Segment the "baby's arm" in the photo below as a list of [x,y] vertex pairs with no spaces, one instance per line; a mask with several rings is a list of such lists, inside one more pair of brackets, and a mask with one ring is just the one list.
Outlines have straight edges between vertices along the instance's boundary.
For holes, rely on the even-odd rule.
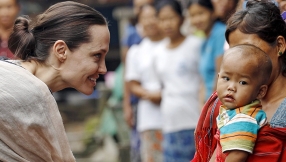
[[225,162],[245,162],[249,154],[248,152],[239,150],[231,150],[233,151],[228,151],[228,154],[225,160]]

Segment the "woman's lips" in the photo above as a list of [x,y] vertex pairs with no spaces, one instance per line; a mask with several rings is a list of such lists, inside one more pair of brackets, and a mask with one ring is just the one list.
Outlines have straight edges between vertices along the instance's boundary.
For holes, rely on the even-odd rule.
[[94,87],[96,84],[96,82],[97,78],[93,78],[90,77],[88,78],[93,84]]

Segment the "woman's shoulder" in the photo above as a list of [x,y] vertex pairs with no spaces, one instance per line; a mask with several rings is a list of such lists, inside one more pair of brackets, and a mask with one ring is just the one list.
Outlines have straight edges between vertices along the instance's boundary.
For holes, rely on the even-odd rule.
[[0,61],[0,76],[1,91],[5,92],[13,96],[23,97],[22,99],[34,100],[35,96],[36,97],[38,98],[43,96],[43,92],[46,93],[51,93],[46,84],[22,67],[18,65],[12,63]]
[[186,37],[186,41],[194,43],[194,42],[197,43],[201,44],[204,40],[204,38],[198,36],[193,34],[188,35]]
[[194,35],[189,35],[187,36],[186,37],[186,38],[183,44],[183,47],[185,51],[189,53],[189,52],[193,52],[198,53],[200,50],[203,43],[203,41],[204,39]]

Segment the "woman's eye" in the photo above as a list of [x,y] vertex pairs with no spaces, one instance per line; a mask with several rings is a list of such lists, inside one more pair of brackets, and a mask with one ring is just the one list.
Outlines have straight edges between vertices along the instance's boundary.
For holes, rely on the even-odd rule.
[[244,85],[246,85],[248,83],[244,81],[240,81],[239,84]]
[[100,59],[102,55],[100,54],[95,54],[94,57],[99,60]]

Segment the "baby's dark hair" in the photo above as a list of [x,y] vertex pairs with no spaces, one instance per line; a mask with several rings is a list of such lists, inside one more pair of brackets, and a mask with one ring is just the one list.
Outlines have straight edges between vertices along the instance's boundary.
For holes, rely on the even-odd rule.
[[[270,58],[264,51],[257,47],[253,45],[249,44],[241,44],[231,48],[226,51],[223,57],[224,58],[222,63],[223,63],[225,58],[227,57],[231,57],[231,55],[237,55],[239,54],[243,56],[243,59],[251,59],[254,71],[255,75],[254,77],[258,77],[260,82],[260,85],[267,85],[271,75],[272,71],[272,63]],[[232,52],[235,50],[236,52]],[[237,52],[238,50],[241,52]]]
[[71,1],[67,1],[63,2],[57,3],[56,4],[48,8],[44,13],[39,15],[36,20],[32,26],[30,24],[31,20],[27,16],[23,16],[16,19],[14,26],[13,31],[8,41],[8,46],[12,53],[17,57],[23,60],[28,60],[32,58],[41,62],[45,61],[49,55],[50,49],[57,40],[63,40],[67,44],[68,48],[72,51],[79,47],[81,44],[90,42],[91,36],[88,28],[92,25],[107,25],[107,21],[101,13],[90,7],[86,5],[79,3]]

